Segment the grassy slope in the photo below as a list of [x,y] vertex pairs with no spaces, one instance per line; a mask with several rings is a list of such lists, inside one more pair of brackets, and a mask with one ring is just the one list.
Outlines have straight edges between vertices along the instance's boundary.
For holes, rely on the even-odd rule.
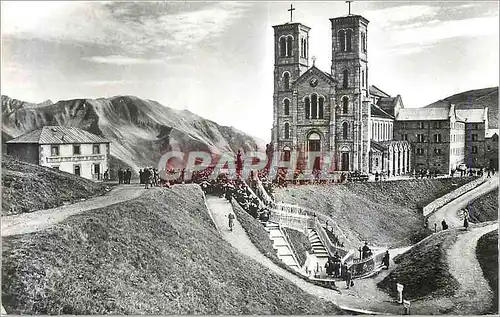
[[376,285],[396,298],[397,297],[396,282],[405,285],[404,291],[404,297],[412,300],[418,298],[429,296],[437,297],[442,296],[452,296],[459,286],[458,282],[449,272],[446,257],[446,251],[456,240],[457,232],[453,230],[442,231],[403,254],[394,259],[395,263],[399,264],[397,268]]
[[470,206],[470,210],[471,220],[474,222],[482,222],[489,221],[498,220],[498,188],[482,196],[471,202]]
[[498,232],[492,232],[485,235],[478,240],[478,244],[476,248],[476,255],[483,271],[484,276],[488,282],[494,294],[492,310],[490,313],[494,314],[498,314],[498,269]]
[[105,193],[105,186],[101,184],[66,173],[49,168],[35,165],[15,160],[2,155],[2,215],[7,215],[23,213],[60,206],[65,202],[73,202],[85,198],[100,195]]
[[[413,180],[361,183],[353,183],[337,185],[323,185],[299,186],[276,190],[277,201],[281,201],[298,204],[328,214],[334,219],[354,245],[347,246],[354,247],[362,240],[367,240],[374,244],[394,246],[401,246],[417,242],[431,232],[423,228],[424,220],[417,207],[424,205],[471,180],[471,178],[455,178],[453,179]],[[346,243],[339,234],[341,242]]]
[[2,303],[10,314],[304,314],[341,313],[335,306],[304,293],[294,285],[240,254],[222,239],[211,221],[205,206],[201,190],[195,185],[179,185],[170,190],[155,188],[140,198],[71,217],[50,229],[30,234],[3,238],[2,263]]
[[289,242],[296,253],[297,260],[298,260],[301,267],[305,264],[307,257],[306,252],[311,251],[311,246],[308,237],[303,233],[299,231],[293,229],[287,228],[283,228],[283,231],[285,231],[289,238]]

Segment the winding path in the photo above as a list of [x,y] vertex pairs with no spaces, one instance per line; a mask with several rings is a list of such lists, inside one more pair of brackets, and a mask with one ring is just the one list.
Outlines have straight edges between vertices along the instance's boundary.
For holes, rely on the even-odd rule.
[[481,314],[490,309],[493,294],[488,283],[484,277],[482,270],[476,256],[476,247],[480,237],[490,232],[498,229],[498,222],[485,226],[471,229],[469,232],[459,235],[456,242],[447,252],[447,259],[450,270],[450,272],[461,285],[458,291],[456,292],[455,297],[460,299],[456,304],[454,313],[464,315],[477,314]]
[[455,228],[463,226],[463,220],[460,213],[460,210],[466,207],[468,203],[476,198],[493,190],[499,186],[499,177],[492,177],[484,182],[484,183],[453,200],[447,204],[440,208],[429,216],[429,227],[433,228],[435,222],[438,228],[441,228],[441,222],[444,218],[448,224],[450,228]]
[[140,185],[130,184],[132,185],[119,185],[104,195],[92,198],[72,204],[49,209],[41,210],[33,212],[1,217],[1,237],[30,233],[40,231],[64,220],[70,216],[91,210],[109,206],[115,204],[133,199],[142,195],[146,190]]
[[352,288],[347,290],[344,283],[338,284],[340,291],[336,291],[317,286],[306,281],[276,265],[256,248],[237,219],[235,219],[233,231],[229,231],[228,224],[227,214],[233,212],[230,203],[220,198],[209,196],[207,198],[207,205],[216,225],[224,240],[228,242],[241,253],[258,262],[266,267],[276,274],[283,277],[299,287],[304,291],[310,294],[332,302],[342,309],[350,311],[356,311],[360,313],[375,314],[381,314],[381,313],[398,315],[403,313],[403,308],[386,294],[373,288],[374,293],[369,296],[362,295],[359,291],[358,283],[365,284],[363,280],[357,280],[356,285]]

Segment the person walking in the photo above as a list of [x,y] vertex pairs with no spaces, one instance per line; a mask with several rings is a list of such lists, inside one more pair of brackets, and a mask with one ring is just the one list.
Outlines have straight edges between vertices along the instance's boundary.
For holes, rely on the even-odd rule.
[[389,267],[390,257],[389,252],[390,251],[386,250],[386,254],[385,252],[382,262],[383,266],[384,264],[384,268],[386,271]]
[[123,183],[124,173],[122,169],[123,168],[119,168],[118,172],[118,176],[119,184],[122,184]]
[[345,262],[342,266],[342,272],[343,278],[346,283],[346,288],[348,289],[355,284],[352,281],[352,270],[348,268],[347,264]]
[[233,213],[230,213],[227,215],[228,219],[228,223],[230,231],[233,231],[234,221],[235,217]]
[[145,189],[149,189],[150,180],[151,176],[151,172],[149,168],[145,168],[143,172],[144,181],[145,187]]
[[463,223],[465,230],[468,230],[469,223],[468,220],[468,212],[467,209],[464,213],[464,225]]

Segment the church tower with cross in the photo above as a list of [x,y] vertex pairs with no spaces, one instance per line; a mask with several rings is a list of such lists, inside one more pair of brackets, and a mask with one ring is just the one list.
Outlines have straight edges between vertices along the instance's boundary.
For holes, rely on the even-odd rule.
[[409,164],[408,155],[409,147],[406,141],[394,141],[392,127],[397,113],[403,106],[400,96],[392,97],[374,86],[369,86],[367,38],[369,21],[360,15],[353,15],[350,11],[350,0],[349,5],[349,15],[330,19],[332,58],[330,71],[326,72],[319,69],[312,57],[312,65],[309,64],[309,27],[293,21],[293,7],[290,7],[290,22],[274,26],[274,78],[272,144],[274,150],[281,154],[280,161],[289,161],[299,170],[315,169],[340,174],[346,171],[358,171],[364,173],[383,173],[397,175],[407,172]]
[[[293,11],[296,9],[291,6],[289,10],[290,14],[290,22],[274,26],[274,70],[273,119],[272,139],[276,141],[279,139],[285,140],[280,145],[285,144],[286,149],[291,147],[291,131],[290,126],[294,113],[294,109],[292,105],[293,95],[292,83],[296,81],[309,67],[309,32],[310,28],[300,23],[293,23]],[[278,145],[275,142],[275,149]]]

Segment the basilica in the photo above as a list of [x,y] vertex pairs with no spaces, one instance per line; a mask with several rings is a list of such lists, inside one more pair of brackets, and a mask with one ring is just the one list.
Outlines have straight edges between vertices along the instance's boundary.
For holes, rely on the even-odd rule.
[[[411,150],[409,142],[405,140],[395,140],[393,136],[394,122],[399,110],[403,107],[401,96],[391,96],[369,83],[368,51],[367,42],[369,21],[361,15],[350,15],[330,19],[331,25],[331,36],[332,62],[330,71],[323,71],[316,67],[313,60],[310,66],[309,47],[309,34],[310,28],[300,23],[287,23],[274,26],[275,46],[272,144],[274,149],[282,154],[282,160],[288,161],[293,158],[298,162],[313,161],[313,168],[320,169],[326,165],[330,171],[358,171],[364,173],[383,173],[390,176],[409,173],[411,164]],[[321,157],[311,159],[307,156],[312,152],[321,153]]]

